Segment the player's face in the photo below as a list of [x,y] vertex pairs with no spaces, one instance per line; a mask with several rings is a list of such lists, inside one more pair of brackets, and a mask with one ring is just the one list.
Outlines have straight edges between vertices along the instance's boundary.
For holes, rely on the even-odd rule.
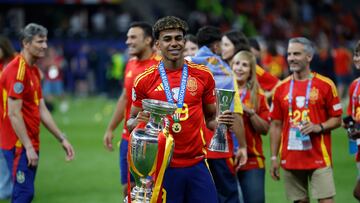
[[356,68],[356,69],[360,70],[360,52],[355,52],[353,56],[353,61]]
[[162,55],[165,60],[167,60],[175,62],[179,60],[183,60],[183,54],[185,45],[185,41],[183,33],[180,29],[170,29],[172,30],[167,30],[161,31],[159,35],[159,39],[157,40],[156,45],[161,52]]
[[304,50],[304,45],[300,43],[289,43],[287,53],[287,59],[290,70],[290,71],[295,72],[301,72],[301,71],[306,69],[309,65],[311,60],[311,56]]
[[41,58],[45,56],[47,47],[47,36],[43,36],[37,35],[33,37],[33,38],[30,42],[26,42],[24,45],[24,49],[32,56],[36,58]]
[[147,39],[144,35],[144,31],[139,27],[133,27],[128,30],[126,43],[128,47],[129,56],[130,55],[135,56],[139,56],[145,50],[146,46],[150,46],[146,43],[146,39]]
[[234,54],[235,50],[235,47],[233,43],[231,42],[227,36],[223,36],[221,40],[221,55],[224,60],[231,60],[231,59],[235,53]]
[[250,61],[243,58],[234,58],[232,68],[235,74],[238,81],[246,82],[250,79],[251,69],[250,65]]
[[189,56],[195,56],[195,55],[198,50],[198,45],[189,40],[187,40],[185,44],[184,55],[184,57]]

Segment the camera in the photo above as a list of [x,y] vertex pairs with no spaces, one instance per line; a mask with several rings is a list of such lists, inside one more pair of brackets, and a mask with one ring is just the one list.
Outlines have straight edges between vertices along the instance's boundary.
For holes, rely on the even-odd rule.
[[345,127],[347,131],[349,137],[351,137],[351,136],[355,131],[355,129],[356,125],[355,127],[356,122],[353,120],[352,116],[348,116],[344,118],[343,119],[344,124],[345,122]]

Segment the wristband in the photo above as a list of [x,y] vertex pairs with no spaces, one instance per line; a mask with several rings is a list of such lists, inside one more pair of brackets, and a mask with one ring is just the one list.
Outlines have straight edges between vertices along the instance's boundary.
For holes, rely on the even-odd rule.
[[321,129],[320,133],[324,133],[325,130],[321,122],[319,125]]
[[276,161],[277,160],[277,156],[271,156],[271,158],[269,158],[273,161]]

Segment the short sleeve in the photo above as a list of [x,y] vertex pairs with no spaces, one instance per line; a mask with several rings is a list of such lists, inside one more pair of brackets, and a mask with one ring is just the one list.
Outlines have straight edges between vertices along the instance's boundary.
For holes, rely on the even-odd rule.
[[208,73],[207,82],[205,83],[204,90],[205,90],[203,96],[203,103],[206,104],[211,104],[215,103],[215,81],[214,79],[210,73]]
[[269,115],[270,120],[283,120],[281,106],[280,90],[279,87],[277,88],[276,89],[272,99],[272,102]]
[[326,97],[325,95],[326,108],[328,113],[330,117],[337,117],[342,115],[342,106],[338,95],[337,90],[333,82],[332,81],[329,85],[329,88],[327,88]]

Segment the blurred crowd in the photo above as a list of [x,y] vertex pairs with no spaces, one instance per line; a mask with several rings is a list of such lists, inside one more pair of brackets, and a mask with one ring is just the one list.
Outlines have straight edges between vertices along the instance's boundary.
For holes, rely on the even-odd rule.
[[[64,90],[69,93],[73,93],[79,96],[86,96],[92,94],[105,93],[111,97],[116,98],[120,93],[113,87],[121,85],[122,75],[127,58],[125,41],[127,28],[131,22],[138,20],[146,20],[152,23],[158,18],[164,15],[175,14],[188,21],[191,33],[195,33],[203,25],[213,25],[218,27],[224,32],[231,29],[237,29],[243,32],[247,37],[255,39],[261,44],[259,48],[261,56],[258,62],[270,73],[280,78],[284,78],[289,73],[285,59],[285,49],[288,38],[298,36],[305,36],[313,40],[317,46],[317,53],[312,65],[316,71],[329,77],[338,84],[340,95],[345,96],[345,91],[352,78],[358,74],[350,63],[351,53],[355,39],[359,39],[360,13],[360,4],[356,1],[316,0],[273,0],[269,1],[261,0],[250,1],[220,0],[203,0],[175,2],[172,0],[165,2],[154,0],[135,3],[131,1],[118,1],[114,4],[67,4],[63,3],[37,4],[28,3],[24,5],[11,4],[4,4],[0,6],[0,33],[13,41],[17,51],[19,47],[16,36],[20,29],[28,22],[36,22],[43,25],[49,29],[49,43],[51,47],[48,52],[51,59],[41,62],[41,66],[48,80],[62,81]],[[59,68],[59,73],[54,79],[47,75],[55,68]]]

